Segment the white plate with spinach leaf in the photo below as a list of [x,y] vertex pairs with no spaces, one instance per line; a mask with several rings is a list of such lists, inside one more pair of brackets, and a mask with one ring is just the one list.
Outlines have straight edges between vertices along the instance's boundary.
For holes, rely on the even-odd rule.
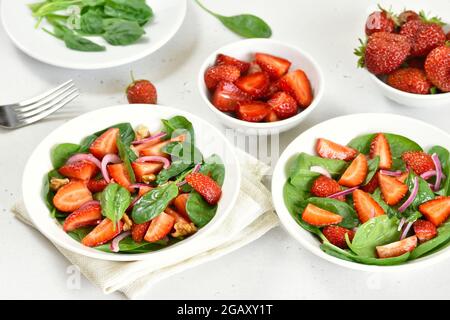
[[[92,111],[69,121],[48,135],[36,148],[30,157],[23,173],[23,195],[25,206],[35,226],[53,242],[64,248],[80,254],[99,259],[122,261],[131,261],[160,258],[185,253],[187,249],[192,250],[219,227],[235,204],[240,188],[240,167],[232,145],[216,128],[196,116],[168,107],[152,105],[124,105]],[[131,235],[123,229],[125,210],[134,224],[149,223],[152,230],[151,223],[156,217],[175,214],[169,208],[181,214],[174,200],[177,195],[189,195],[184,207],[188,218],[196,227],[193,234],[175,235],[178,229],[175,223],[171,232],[152,240],[134,240],[133,230]],[[61,167],[81,162],[85,164],[87,159],[70,161],[76,157],[94,156],[101,160],[111,156],[120,158],[117,162],[129,180],[127,185],[123,185],[120,172],[116,175],[110,170],[114,165],[107,166],[111,181],[103,191],[93,191],[89,185],[92,180],[99,181],[107,179],[103,169],[87,177],[84,184],[77,177],[67,174]],[[78,212],[89,206],[99,206],[101,215],[93,225],[78,225],[68,231],[66,223],[76,208],[61,208],[55,198],[71,185],[76,187],[86,195]],[[175,132],[181,132],[176,138],[164,139],[159,143],[167,143],[158,159],[148,159],[135,149],[147,144],[132,143],[140,141],[134,130],[141,124],[145,125],[153,135],[149,138],[158,137],[159,132],[169,137],[175,137]],[[221,187],[221,196],[216,205],[208,203],[195,190],[186,177],[194,171],[216,181]],[[100,138],[115,129],[117,133],[116,153],[100,157],[94,150],[95,141],[108,141]],[[87,236],[99,228],[107,220],[119,226],[118,234],[110,235],[110,240],[98,242],[99,237],[94,237],[95,246],[86,242]],[[138,168],[145,164],[139,160],[168,162],[167,167],[159,168],[153,180],[145,181]],[[171,141],[183,135],[191,137],[192,144]],[[53,188],[51,184],[55,176],[57,184],[68,177],[64,185]],[[195,150],[195,156],[186,158],[184,150]],[[141,187],[154,187],[140,196]],[[164,153],[169,153],[171,157],[164,158]],[[148,230],[144,235],[154,236]],[[64,203],[74,203],[72,198]],[[96,163],[95,159],[87,162]],[[82,198],[75,196],[76,201]]]
[[[321,123],[304,132],[291,143],[282,154],[275,168],[272,183],[273,200],[278,215],[283,225],[291,235],[312,253],[338,265],[354,269],[368,271],[405,270],[428,266],[450,257],[450,251],[447,247],[450,242],[450,222],[445,220],[437,226],[437,235],[430,240],[422,242],[417,241],[417,245],[408,251],[391,258],[381,258],[377,248],[397,241],[404,236],[399,230],[404,230],[409,217],[400,225],[401,218],[410,211],[413,219],[429,219],[428,215],[421,216],[418,207],[422,204],[442,196],[446,197],[450,196],[450,164],[449,160],[450,140],[449,134],[424,122],[407,117],[390,114],[355,114],[332,119]],[[313,182],[324,173],[312,167],[322,166],[333,179],[339,179],[349,167],[350,161],[324,159],[316,154],[316,143],[319,138],[329,139],[343,146],[350,146],[362,154],[368,154],[374,135],[381,132],[386,137],[391,149],[394,170],[398,172],[408,171],[408,167],[402,161],[401,155],[406,151],[420,151],[434,153],[439,157],[444,175],[439,188],[432,191],[428,183],[433,182],[417,175],[413,180],[414,172],[410,170],[408,177],[404,182],[409,190],[397,205],[387,206],[380,194],[379,189],[365,193],[375,200],[384,212],[379,216],[372,211],[365,222],[360,222],[361,216],[349,191],[346,201],[316,197],[311,194]],[[310,204],[342,217],[337,227],[355,231],[353,240],[346,239],[347,249],[341,249],[329,243],[322,232],[321,226],[317,227],[306,222],[303,216],[306,212],[305,208]],[[397,207],[411,199],[415,199],[404,212]],[[412,228],[404,231],[405,235],[409,234],[413,238],[419,235]],[[415,196],[411,195],[416,184],[419,188]],[[372,170],[369,159],[368,174]]]
[[152,53],[161,47],[172,38],[180,27],[184,19],[186,11],[186,0],[72,0],[68,1],[60,0],[45,1],[21,0],[4,0],[1,4],[1,19],[6,32],[15,45],[27,54],[36,59],[49,64],[65,68],[93,70],[114,67],[130,63],[140,59]]

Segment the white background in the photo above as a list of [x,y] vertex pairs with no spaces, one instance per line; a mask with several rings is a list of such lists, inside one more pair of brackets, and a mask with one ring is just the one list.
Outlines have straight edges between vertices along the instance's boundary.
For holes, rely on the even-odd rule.
[[[122,299],[122,294],[105,295],[83,278],[80,289],[68,289],[66,272],[69,264],[42,235],[14,219],[9,209],[20,197],[22,171],[29,154],[41,139],[67,119],[97,108],[126,103],[124,91],[130,80],[129,71],[133,70],[137,78],[147,78],[154,82],[158,90],[160,104],[172,105],[200,115],[223,129],[201,100],[196,85],[197,70],[205,58],[218,47],[238,39],[216,20],[199,9],[193,2],[189,0],[188,11],[183,26],[171,42],[150,57],[128,66],[102,71],[74,71],[48,66],[28,57],[15,48],[0,27],[0,104],[30,97],[72,77],[82,93],[76,101],[45,121],[14,131],[0,131],[0,298],[112,299]],[[388,274],[370,274],[344,269],[317,258],[305,250],[280,227],[271,231],[258,241],[216,261],[205,264],[161,282],[143,297],[150,299],[303,299],[326,298],[356,299],[369,298],[450,298],[448,289],[450,261],[417,272]],[[352,52],[363,32],[366,7],[377,1],[289,0],[204,0],[208,7],[224,14],[251,12],[263,17],[273,27],[273,38],[299,46],[316,58],[325,74],[326,86],[324,99],[311,116],[299,127],[281,135],[281,149],[304,130],[319,122],[340,115],[361,112],[386,112],[402,114],[421,119],[447,131],[450,114],[449,106],[431,110],[409,109],[387,100],[378,93],[365,71],[356,69],[356,60]],[[449,0],[407,1],[425,5],[435,13],[450,12]]]

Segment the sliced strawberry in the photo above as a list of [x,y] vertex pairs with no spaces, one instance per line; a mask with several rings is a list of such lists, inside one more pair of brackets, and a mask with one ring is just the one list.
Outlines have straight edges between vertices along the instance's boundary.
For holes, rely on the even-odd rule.
[[379,216],[384,214],[384,211],[380,205],[367,193],[358,189],[353,192],[353,196],[354,206],[357,212],[360,222],[364,223],[374,217]]
[[175,223],[190,223],[190,221],[186,220],[182,214],[174,210],[169,207],[167,207],[164,212],[170,215],[175,219]]
[[379,178],[378,176],[380,188],[384,199],[387,204],[392,206],[397,204],[401,201],[408,191],[407,185],[399,181],[397,178],[386,175],[379,173]]
[[100,179],[98,180],[89,180],[87,184],[88,189],[93,193],[97,193],[103,191],[106,187],[108,184],[108,182],[104,179]]
[[376,248],[377,254],[379,258],[388,258],[397,257],[412,251],[417,247],[417,236],[412,236],[405,239],[395,242],[382,246],[377,246]]
[[431,170],[435,170],[435,166],[433,161],[430,155],[424,152],[420,151],[410,151],[402,154],[402,158],[405,163],[407,167],[411,168],[415,173],[416,175],[420,175],[426,172]]
[[397,177],[397,181],[398,180],[403,183],[405,183],[405,182],[409,175],[410,174],[409,171],[405,171],[407,172],[403,172],[400,176]]
[[212,104],[218,109],[223,112],[232,112],[236,111],[237,106],[238,102],[246,101],[251,99],[249,95],[241,90],[231,82],[220,82],[217,87],[212,97]]
[[212,205],[214,205],[218,203],[221,197],[222,193],[221,187],[213,179],[208,176],[201,173],[192,173],[187,175],[185,179],[187,183],[203,197],[205,201]]
[[132,162],[131,164],[136,177],[137,182],[142,182],[144,176],[147,176],[151,174],[157,174],[163,167],[162,163],[156,162]]
[[378,155],[380,159],[379,168],[389,170],[392,166],[392,156],[389,143],[384,134],[379,132],[372,141],[370,151],[370,158],[374,158]]
[[251,101],[247,102],[242,102],[238,104],[237,111],[237,117],[241,120],[251,122],[260,122],[266,118],[269,114],[271,110],[269,105],[267,103],[256,101]]
[[264,96],[264,98],[268,99],[270,98],[278,92],[282,91],[280,87],[279,81],[278,80],[276,81],[271,82]]
[[243,91],[248,94],[255,98],[263,97],[269,87],[270,83],[269,76],[264,72],[257,72],[252,74],[244,76],[238,79],[235,83],[236,86]]
[[375,174],[369,182],[365,185],[361,187],[362,190],[368,193],[374,193],[375,191],[379,186],[378,174]]
[[70,164],[66,164],[57,171],[64,176],[67,177],[79,180],[88,180],[98,172],[98,167],[94,163],[85,160],[81,160]]
[[65,220],[63,226],[63,230],[67,232],[72,231],[83,226],[98,225],[101,221],[103,217],[102,215],[100,203],[96,202],[90,202],[82,206],[69,215]]
[[175,223],[175,219],[170,215],[164,212],[163,212],[152,220],[148,229],[145,235],[144,239],[149,242],[155,242],[160,240],[167,236],[171,231]]
[[114,224],[110,219],[106,218],[98,225],[87,235],[83,238],[81,242],[85,245],[89,247],[95,247],[106,243],[114,238],[122,232],[123,224],[122,220]]
[[168,155],[162,151],[162,148],[169,144],[169,143],[176,142],[184,142],[186,139],[186,135],[182,134],[171,139],[158,143],[147,148],[141,150],[140,153],[141,156],[163,156],[168,157]]
[[120,130],[117,128],[110,128],[97,138],[91,145],[89,149],[92,154],[97,158],[101,159],[107,154],[115,154],[118,152],[116,143]]
[[435,237],[436,237],[437,233],[437,230],[435,226],[432,222],[424,220],[416,220],[418,221],[414,222],[413,227],[415,234],[421,243],[430,240]]
[[345,234],[347,234],[349,238],[350,241],[352,241],[355,234],[354,231],[338,226],[328,226],[322,229],[322,231],[324,235],[328,240],[328,241],[334,245],[343,249],[347,249],[348,247],[345,237]]
[[298,105],[295,99],[286,92],[278,92],[272,96],[267,102],[267,103],[272,109],[276,114],[278,118],[283,119],[289,118],[296,115],[298,112]]
[[439,197],[432,200],[428,201],[424,203],[419,206],[419,211],[430,221],[437,227],[447,220],[450,215],[450,197]]
[[349,187],[354,187],[358,186],[362,184],[366,178],[368,171],[368,163],[365,155],[359,154],[352,162],[341,177],[338,184]]
[[341,145],[326,139],[321,138],[317,140],[316,147],[316,152],[323,158],[333,159],[337,159],[347,161],[353,160],[357,154],[356,150],[346,146]]
[[275,122],[280,120],[275,112],[275,111],[272,110],[265,118],[264,121],[269,122]]
[[189,196],[188,192],[184,194],[181,194],[177,196],[173,202],[173,204],[176,209],[184,218],[186,220],[190,222],[190,220],[189,215],[188,215],[186,206]]
[[239,60],[230,56],[229,56],[222,54],[218,54],[216,58],[215,66],[216,65],[231,65],[237,67],[240,71],[243,74],[247,72],[250,66],[250,63]]
[[153,187],[147,186],[142,186],[140,187],[139,188],[138,197],[141,197],[153,189]]
[[163,137],[161,137],[138,145],[132,146],[132,151],[133,149],[138,156],[142,150],[149,148],[162,142],[164,142]]
[[80,181],[73,181],[63,186],[58,190],[53,199],[53,203],[55,207],[59,210],[63,212],[72,212],[79,208],[87,202],[92,200],[92,195],[85,184]]
[[305,73],[301,70],[296,70],[289,73],[282,77],[280,81],[280,86],[282,90],[287,92],[295,98],[301,107],[305,108],[309,106],[312,102],[313,98],[313,94],[310,82],[308,78]]
[[268,73],[272,79],[277,79],[287,73],[291,65],[291,62],[285,59],[271,55],[262,53],[255,53],[255,60],[264,72]]
[[131,235],[133,240],[138,243],[143,241],[144,239],[144,237],[149,227],[151,222],[149,221],[141,224],[138,224],[134,223],[131,228]]
[[107,169],[110,176],[116,183],[129,190],[132,191],[131,187],[130,189],[131,181],[128,172],[124,164],[122,163],[118,163],[120,164],[111,164],[107,166]]
[[324,226],[339,224],[343,219],[343,217],[339,215],[329,211],[325,210],[314,205],[310,203],[304,210],[302,214],[302,219],[309,224],[312,225],[321,227]]
[[247,75],[250,75],[255,73],[262,72],[262,70],[260,66],[255,62],[257,61],[252,61],[250,64],[250,66],[247,72]]
[[[313,183],[312,187],[311,188],[311,193],[316,196],[319,197],[327,197],[334,194],[339,192],[342,190],[340,185],[334,180],[325,176],[322,175],[316,179]],[[344,200],[344,197],[340,197],[339,200]]]
[[206,86],[209,90],[214,90],[219,82],[223,81],[230,82],[235,82],[239,78],[241,73],[239,69],[232,65],[219,65],[213,66],[208,68],[205,73],[204,79]]

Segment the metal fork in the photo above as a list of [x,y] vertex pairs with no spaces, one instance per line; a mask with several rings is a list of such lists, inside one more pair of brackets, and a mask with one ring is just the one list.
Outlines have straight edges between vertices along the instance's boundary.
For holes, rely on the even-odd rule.
[[46,117],[58,110],[79,96],[79,91],[74,85],[72,80],[70,80],[57,87],[35,97],[16,104],[4,105],[0,105],[0,127],[11,129],[22,127],[33,123]]

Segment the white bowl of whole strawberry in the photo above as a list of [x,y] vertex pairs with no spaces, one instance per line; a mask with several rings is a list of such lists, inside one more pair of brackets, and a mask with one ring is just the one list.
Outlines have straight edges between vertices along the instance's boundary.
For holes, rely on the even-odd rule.
[[403,10],[397,14],[379,6],[375,11],[371,11],[366,21],[365,27],[366,41],[361,41],[361,46],[355,50],[355,54],[360,57],[358,66],[366,68],[371,74],[373,80],[385,96],[403,105],[414,107],[430,107],[450,104],[450,34],[448,26],[444,20],[438,17],[433,17],[421,10]]
[[249,133],[253,132],[248,130],[264,129],[272,131],[285,131],[300,123],[314,110],[320,101],[323,94],[323,77],[319,67],[312,57],[296,47],[273,40],[267,39],[248,39],[229,44],[212,53],[205,61],[200,69],[198,77],[198,86],[202,97],[214,114],[228,127],[245,130]]

